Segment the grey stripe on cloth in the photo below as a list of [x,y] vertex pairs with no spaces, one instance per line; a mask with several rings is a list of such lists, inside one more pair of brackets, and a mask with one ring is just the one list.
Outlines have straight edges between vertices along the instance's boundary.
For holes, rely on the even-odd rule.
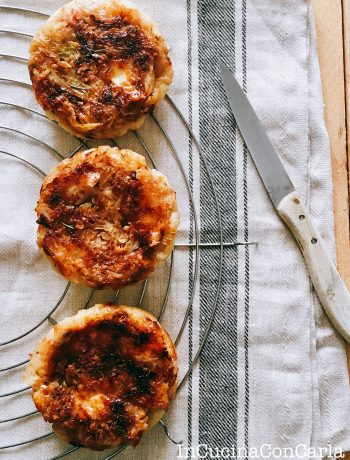
[[[236,147],[235,126],[224,93],[220,79],[219,62],[224,60],[231,68],[235,68],[235,2],[224,0],[213,2],[206,0],[198,0],[199,98],[200,141],[214,177],[215,183],[219,192],[219,202],[223,218],[224,238],[228,241],[236,241],[237,231],[236,171],[235,152]],[[224,262],[223,286],[219,302],[218,311],[206,346],[200,359],[200,367],[199,438],[199,442],[213,446],[226,446],[237,445],[237,418],[238,396],[237,367],[237,306],[238,284],[238,261],[236,248],[225,249]],[[216,283],[218,268],[214,263],[216,254],[214,249],[207,249],[201,253],[200,281],[200,321],[201,331],[205,328]],[[205,175],[201,169],[201,241],[214,241],[216,230],[212,214],[212,205],[208,199],[209,192]]]
[[[244,339],[245,359],[245,396],[244,419],[244,443],[246,448],[248,448],[249,409],[249,296],[249,284],[250,280],[249,273],[249,246],[245,246],[245,299],[244,303],[245,311]],[[246,0],[243,0],[242,5],[242,58],[243,90],[247,93],[247,47],[246,43],[247,39],[247,5]],[[248,150],[246,145],[244,142],[243,171],[244,205],[244,238],[247,242],[249,238],[248,228],[249,230],[248,217],[248,194],[247,171],[247,160]]]
[[[192,130],[192,117],[193,113],[192,108],[192,36],[191,13],[191,0],[187,0],[186,9],[187,7],[187,29],[188,51],[188,122]],[[187,417],[188,423],[188,447],[192,447],[192,408],[193,374],[191,371],[188,377],[188,405],[187,403],[188,413]],[[190,367],[193,359],[193,306],[191,306],[189,317],[189,324],[188,361]],[[189,183],[192,193],[193,191],[193,141],[191,133],[189,133],[189,169],[188,173],[189,179]],[[193,284],[193,249],[189,247],[189,297],[194,287]],[[189,202],[190,216],[189,240],[191,244],[193,241],[193,210],[191,205]]]

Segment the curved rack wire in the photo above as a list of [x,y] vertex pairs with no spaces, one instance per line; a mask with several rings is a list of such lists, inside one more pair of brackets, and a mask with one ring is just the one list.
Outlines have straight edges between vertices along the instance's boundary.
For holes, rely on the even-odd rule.
[[[219,275],[210,315],[201,341],[192,361],[180,383],[177,392],[181,389],[196,363],[205,344],[216,312],[220,290],[223,266],[223,249],[225,245],[252,244],[247,242],[239,243],[223,243],[223,235],[220,211],[216,191],[210,171],[200,145],[193,131],[171,97],[167,96],[166,101],[187,129],[188,133],[196,148],[208,179],[215,206],[216,217],[218,224],[218,240],[215,244],[210,243],[204,244],[200,243],[198,215],[190,184],[176,147],[162,124],[155,115],[150,115],[157,128],[165,139],[175,159],[182,177],[186,185],[186,189],[189,196],[189,204],[192,209],[194,232],[194,242],[180,245],[194,249],[194,268],[188,304],[178,333],[174,344],[179,343],[183,334],[193,304],[199,271],[199,253],[200,247],[215,246],[219,248],[218,262],[219,266]],[[51,146],[35,137],[16,129],[0,126],[0,128],[39,143],[59,157],[59,159],[72,156],[82,148],[88,148],[88,140],[81,140],[76,138],[80,145],[65,155],[61,154]],[[5,342],[0,345],[12,343],[17,341],[34,331],[49,318],[52,323],[56,323],[51,316],[67,294],[69,287],[69,282],[63,294],[53,309],[34,327],[27,332]],[[172,252],[166,290],[159,309],[158,320],[162,320],[169,297],[171,284],[173,279],[174,257]],[[49,123],[57,124],[53,121],[49,120],[42,113],[24,106],[0,100],[0,104],[16,110],[27,112],[44,119]],[[47,17],[47,14],[34,10],[17,7],[4,6],[0,5],[0,9],[6,10],[16,13],[25,13]],[[0,449],[5,449],[31,443],[52,436],[53,431],[31,439],[0,447]],[[154,167],[156,166],[152,152],[139,132],[134,132],[134,136],[145,151]],[[13,157],[28,164],[41,174],[46,175],[40,167],[10,152],[1,151],[0,153]],[[27,413],[1,420],[0,423],[10,422],[33,416],[39,412],[32,411]],[[19,36],[30,39],[33,35],[14,30],[7,30],[1,29],[0,33]],[[0,78],[1,83],[31,87],[28,83],[8,78]],[[54,460],[65,457],[79,449],[79,447],[73,447],[50,459]],[[7,54],[0,54],[0,58],[17,60],[26,63],[27,59],[23,57]],[[126,448],[127,444],[117,449],[102,460],[109,460],[115,457]],[[0,370],[1,373],[26,364],[29,360],[24,360]],[[142,305],[148,284],[146,279],[143,285],[139,298],[138,304]],[[21,393],[29,389],[28,387],[0,395],[0,398]],[[91,290],[83,308],[88,308],[94,292]],[[117,303],[119,291],[113,300]],[[111,141],[117,146],[116,140]]]

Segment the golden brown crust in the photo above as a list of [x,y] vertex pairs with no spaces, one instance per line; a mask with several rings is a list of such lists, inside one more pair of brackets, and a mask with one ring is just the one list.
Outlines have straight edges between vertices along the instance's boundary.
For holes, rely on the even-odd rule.
[[119,288],[131,283],[144,279],[153,271],[157,263],[167,257],[172,249],[179,221],[176,203],[176,196],[163,175],[157,171],[149,169],[143,156],[131,151],[104,146],[87,151],[77,153],[73,158],[62,161],[44,180],[36,209],[38,220],[38,245],[45,253],[64,277],[74,282],[97,288]]
[[148,313],[133,307],[106,305],[95,305],[92,309],[81,311],[76,315],[57,324],[49,334],[40,341],[36,350],[32,355],[25,377],[26,382],[32,386],[32,394],[35,405],[46,421],[53,423],[53,428],[63,439],[72,444],[84,446],[94,450],[101,450],[120,445],[126,442],[137,444],[143,433],[157,422],[168,408],[176,390],[178,369],[176,351],[170,338],[154,317]]
[[167,47],[152,21],[127,0],[75,0],[60,8],[38,31],[30,47],[29,71],[36,97],[50,118],[59,122],[65,129],[79,137],[100,138],[120,136],[130,129],[137,129],[143,123],[144,115],[153,110],[155,104],[163,98],[171,82],[173,73]]

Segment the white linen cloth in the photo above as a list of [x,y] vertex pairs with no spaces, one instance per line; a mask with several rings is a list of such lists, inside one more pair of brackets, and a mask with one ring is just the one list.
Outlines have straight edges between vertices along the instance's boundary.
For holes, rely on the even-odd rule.
[[[334,256],[331,167],[328,142],[323,117],[323,104],[314,25],[310,3],[306,0],[137,0],[136,4],[152,16],[170,44],[175,74],[170,94],[199,138],[217,189],[225,242],[258,241],[258,246],[225,248],[221,292],[214,321],[201,359],[180,391],[166,420],[172,437],[184,443],[182,451],[167,439],[159,425],[146,436],[135,450],[128,448],[119,455],[119,459],[172,460],[185,454],[184,447],[193,448],[193,458],[200,458],[196,449],[202,443],[201,454],[209,448],[249,448],[265,454],[275,448],[289,448],[300,458],[311,458],[308,449],[329,446],[350,450],[350,396],[344,342],[330,325],[312,290],[301,254],[292,236],[275,213],[228,109],[219,77],[219,61],[223,60],[233,69],[252,103],[331,252]],[[2,306],[0,317],[0,332],[2,342],[27,331],[48,313],[62,293],[66,283],[42,259],[35,245],[35,206],[42,178],[38,172],[8,155],[0,154],[1,170],[0,271]],[[39,116],[10,105],[1,104],[0,149],[28,160],[47,172],[58,162],[52,147],[65,156],[78,145],[76,140]],[[212,190],[195,146],[168,103],[164,101],[156,112],[176,146],[193,190],[202,242],[218,243],[219,235]],[[215,290],[219,277],[219,249],[200,249],[200,265],[192,312],[179,345],[180,377],[184,376],[203,336],[214,305]],[[153,122],[149,120],[141,132],[155,154],[157,167],[168,175],[177,192],[181,217],[178,244],[193,240],[189,199],[184,180],[168,145]],[[188,303],[194,271],[194,256],[185,248],[175,250],[173,285],[162,322],[175,339]],[[51,428],[36,415],[0,425],[1,445],[17,443],[49,432]],[[70,448],[53,435],[42,440],[4,451],[6,459],[49,459]],[[1,8],[1,28],[31,34],[45,20],[44,16]],[[1,348],[1,368],[23,360],[49,326],[46,321],[39,329],[20,341]],[[1,80],[0,101],[40,111],[28,87]],[[142,306],[157,314],[167,283],[170,262],[152,276]],[[2,398],[1,420],[33,411],[28,392]],[[53,317],[59,319],[83,307],[89,290],[72,286]],[[29,40],[24,36],[0,33],[1,54],[27,57]],[[25,62],[3,56],[0,63],[0,78],[29,82]],[[3,0],[2,5],[27,8],[49,14],[65,2],[59,0]],[[21,380],[24,366],[2,373],[1,394],[25,387]],[[141,286],[123,292],[117,301],[137,305]],[[108,455],[80,449],[66,457],[74,459],[101,459]],[[145,153],[131,134],[119,143]],[[94,293],[92,304],[101,299],[114,299],[113,292]],[[47,143],[51,149],[14,130],[22,131]],[[289,458],[285,450],[279,458]]]

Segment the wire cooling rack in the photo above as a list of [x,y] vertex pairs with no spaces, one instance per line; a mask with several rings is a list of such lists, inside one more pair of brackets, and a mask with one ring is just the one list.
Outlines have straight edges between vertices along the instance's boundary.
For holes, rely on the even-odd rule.
[[[158,306],[158,320],[162,321],[169,298],[170,288],[173,284],[174,262],[174,252],[180,249],[189,251],[188,258],[192,266],[192,278],[189,288],[188,304],[183,314],[179,329],[174,337],[175,345],[178,345],[183,335],[193,304],[199,271],[200,250],[207,247],[217,247],[216,255],[218,267],[218,276],[209,316],[197,349],[179,384],[178,391],[182,388],[198,359],[207,339],[217,307],[223,267],[223,250],[225,246],[252,244],[247,242],[237,243],[238,242],[224,243],[220,212],[216,191],[210,171],[198,141],[191,128],[171,97],[167,96],[163,103],[168,114],[182,124],[187,133],[188,140],[196,153],[207,183],[206,198],[211,199],[213,203],[213,214],[215,218],[217,231],[216,242],[200,242],[200,225],[198,215],[198,208],[186,170],[178,150],[163,124],[156,115],[150,115],[149,121],[164,140],[177,168],[177,172],[184,182],[189,204],[190,228],[188,232],[191,240],[181,244],[176,244],[168,265],[164,292]],[[11,127],[0,124],[0,131],[11,135],[12,139],[36,144],[48,154],[54,154],[58,161],[72,156],[82,149],[97,145],[88,140],[75,139],[76,146],[63,154],[55,147],[42,140],[35,134],[29,134],[17,126]],[[7,350],[9,346],[14,348],[20,356],[22,340],[32,335],[38,338],[42,335],[39,331],[42,325],[49,321],[53,324],[56,322],[52,316],[60,307],[72,288],[71,283],[67,283],[59,297],[42,317],[32,326],[14,337],[9,337],[0,343],[0,350]],[[46,123],[52,125],[57,132],[63,135],[62,131],[55,122],[51,121],[40,111],[12,101],[0,101],[0,106],[23,116],[36,117]],[[43,179],[49,171],[44,171],[42,165],[23,157],[16,151],[3,150],[0,143],[0,161],[13,160],[30,168]],[[146,139],[139,131],[128,134],[134,137],[133,142],[139,146],[134,149],[143,152],[151,166],[157,168],[156,156]],[[39,413],[35,409],[15,416],[7,416],[1,411],[0,425],[18,422],[24,423]],[[18,446],[31,445],[45,438],[56,435],[52,432],[48,432],[10,444],[0,446],[0,450],[10,450]],[[9,12],[15,16],[24,14],[45,20],[48,16],[40,11],[0,5],[0,10]],[[32,35],[19,30],[15,26],[10,30],[0,29],[0,34],[10,39],[14,37],[28,41],[32,39]],[[30,84],[19,80],[11,76],[11,78],[0,76],[0,83],[13,89],[19,87],[30,89]],[[24,367],[29,361],[23,357],[0,369],[7,382],[6,373]],[[2,394],[0,388],[0,398],[14,397],[23,393],[30,399],[30,387],[23,386],[18,389]],[[138,291],[135,305],[143,306],[149,283],[146,279]],[[0,53],[0,59],[27,64],[27,59],[15,53],[11,54]],[[86,293],[82,308],[89,308],[96,291],[91,289]],[[71,447],[49,460],[66,457],[80,449],[79,447]],[[128,446],[124,445],[101,459],[109,460],[115,457]],[[112,300],[117,304],[120,295],[119,291],[113,294]],[[110,139],[109,144],[118,146],[119,140]],[[162,422],[167,434],[167,426]]]

